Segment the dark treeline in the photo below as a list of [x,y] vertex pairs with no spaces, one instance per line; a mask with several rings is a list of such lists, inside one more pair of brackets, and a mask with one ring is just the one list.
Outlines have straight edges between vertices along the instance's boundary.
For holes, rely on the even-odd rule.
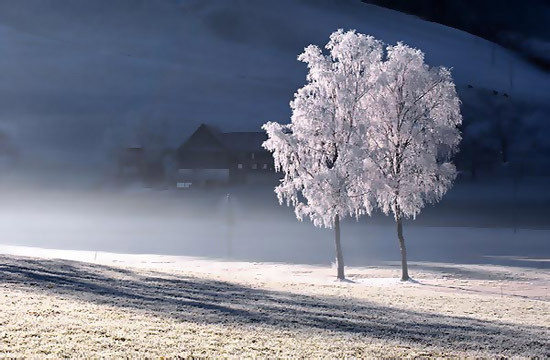
[[513,0],[509,1],[491,0],[465,0],[461,1],[447,0],[420,0],[412,1],[390,0],[361,0],[364,2],[371,3],[415,15],[427,20],[463,30],[517,51],[539,66],[550,71],[550,56],[546,51],[550,37],[550,29],[547,25],[550,21],[550,3],[546,0]]

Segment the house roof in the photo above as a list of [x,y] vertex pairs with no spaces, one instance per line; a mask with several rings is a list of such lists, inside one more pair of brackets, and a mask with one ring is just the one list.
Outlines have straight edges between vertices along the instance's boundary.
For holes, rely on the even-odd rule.
[[226,133],[222,133],[224,143],[229,150],[236,151],[246,151],[248,152],[261,151],[263,150],[262,146],[263,142],[267,140],[267,134],[264,132],[230,132]]
[[223,147],[232,152],[259,152],[263,150],[262,143],[268,138],[266,133],[261,131],[255,132],[222,132],[217,128],[211,125],[201,124],[196,132],[201,131],[199,130],[208,131]]

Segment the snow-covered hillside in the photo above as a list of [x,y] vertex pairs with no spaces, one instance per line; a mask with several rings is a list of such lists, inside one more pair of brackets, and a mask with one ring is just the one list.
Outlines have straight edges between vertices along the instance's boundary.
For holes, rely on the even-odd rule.
[[289,116],[288,103],[297,87],[304,82],[305,66],[296,60],[296,55],[309,43],[325,44],[331,32],[338,28],[353,28],[391,43],[401,40],[426,51],[429,64],[451,66],[459,88],[469,85],[511,94],[515,97],[544,102],[550,98],[550,84],[548,76],[508,51],[472,35],[413,17],[353,0],[299,0],[255,1],[233,0],[97,1],[21,0],[0,3],[0,77],[0,126],[24,143],[28,153],[39,148],[41,156],[90,154],[102,152],[112,133],[129,121],[149,119],[166,121],[170,126],[171,144],[179,144],[200,122],[213,123],[227,129],[250,130],[269,120],[285,121]]

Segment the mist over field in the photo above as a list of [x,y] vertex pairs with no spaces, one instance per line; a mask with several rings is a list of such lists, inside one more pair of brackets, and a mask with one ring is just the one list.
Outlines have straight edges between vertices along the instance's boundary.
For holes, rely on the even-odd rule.
[[[333,230],[315,228],[309,221],[297,222],[292,208],[279,205],[271,187],[255,185],[192,190],[116,189],[93,190],[65,189],[10,189],[2,193],[0,224],[3,235],[3,244],[51,248],[145,254],[164,254],[198,256],[250,261],[266,261],[329,265],[333,262]],[[445,261],[456,263],[504,264],[548,268],[548,238],[550,227],[547,216],[550,206],[550,197],[545,194],[546,179],[530,178],[521,183],[515,195],[513,182],[506,180],[458,183],[438,206],[428,206],[416,220],[407,221],[405,233],[409,242],[411,261]],[[393,219],[377,212],[373,216],[347,220],[342,224],[343,248],[349,266],[369,266],[399,259]],[[228,211],[235,221],[228,224]],[[231,203],[227,204],[227,194],[231,195]]]

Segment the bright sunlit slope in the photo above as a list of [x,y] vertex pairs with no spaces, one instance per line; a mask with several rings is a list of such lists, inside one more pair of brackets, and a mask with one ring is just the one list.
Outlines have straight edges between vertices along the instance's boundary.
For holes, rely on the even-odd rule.
[[543,102],[550,97],[550,83],[547,75],[503,48],[469,34],[394,11],[362,3],[358,0],[293,0],[259,1],[228,0],[104,1],[21,0],[0,3],[0,117],[1,125],[23,144],[46,151],[56,151],[84,154],[98,153],[105,145],[106,133],[126,122],[144,118],[165,120],[172,129],[170,143],[178,144],[201,122],[216,124],[226,129],[250,130],[269,120],[286,121],[290,115],[288,103],[293,93],[305,80],[305,66],[296,60],[297,54],[310,43],[325,45],[330,33],[338,28],[355,29],[392,43],[400,40],[426,51],[429,64],[451,66],[459,88],[467,85],[510,93],[517,97]]

